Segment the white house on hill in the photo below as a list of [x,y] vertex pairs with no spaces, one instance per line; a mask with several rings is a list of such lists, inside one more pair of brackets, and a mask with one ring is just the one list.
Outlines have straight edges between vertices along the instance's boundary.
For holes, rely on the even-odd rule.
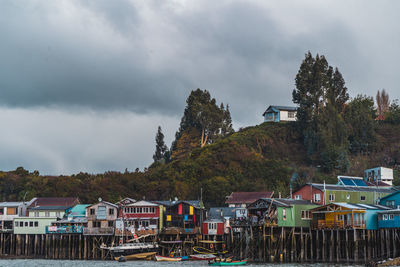
[[263,114],[264,118],[264,122],[273,122],[292,121],[296,121],[297,108],[296,107],[278,106],[269,106],[265,112]]

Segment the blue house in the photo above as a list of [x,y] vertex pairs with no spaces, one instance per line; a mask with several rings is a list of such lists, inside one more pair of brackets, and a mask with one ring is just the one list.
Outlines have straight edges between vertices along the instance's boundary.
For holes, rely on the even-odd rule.
[[264,118],[264,122],[273,122],[292,121],[296,121],[297,108],[296,107],[278,106],[269,106],[265,112],[263,114]]
[[378,212],[378,225],[379,229],[384,228],[400,228],[400,209],[394,209],[396,210],[392,210],[382,211]]
[[389,207],[393,209],[399,208],[400,206],[400,191],[397,191],[384,197],[380,199],[380,200],[379,204],[382,205]]

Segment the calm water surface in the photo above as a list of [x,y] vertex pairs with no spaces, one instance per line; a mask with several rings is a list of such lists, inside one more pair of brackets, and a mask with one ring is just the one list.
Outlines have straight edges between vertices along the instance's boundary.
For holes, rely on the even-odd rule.
[[[32,266],[36,267],[47,266],[54,266],[58,267],[71,266],[93,267],[116,266],[120,267],[135,266],[149,267],[162,266],[170,267],[175,266],[181,267],[198,266],[208,266],[207,262],[192,262],[188,261],[184,262],[164,262],[142,261],[132,261],[121,263],[114,261],[80,261],[58,260],[0,260],[0,266]],[[261,267],[259,266],[288,267],[312,267],[338,266],[343,267],[348,265],[340,265],[318,264],[249,264],[248,266],[254,266]]]

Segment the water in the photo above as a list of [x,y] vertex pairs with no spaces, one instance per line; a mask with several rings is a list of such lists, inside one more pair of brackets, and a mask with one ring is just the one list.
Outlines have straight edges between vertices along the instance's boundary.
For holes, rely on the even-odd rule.
[[[25,260],[18,259],[13,260],[0,260],[0,266],[8,266],[23,267],[27,266],[32,267],[36,267],[49,266],[64,267],[70,266],[77,267],[102,267],[109,266],[128,267],[137,266],[148,267],[165,266],[169,267],[176,266],[180,267],[201,266],[208,266],[206,261],[201,261],[169,262],[141,261],[129,261],[124,263],[120,263],[115,261],[81,261],[73,260],[75,261],[65,260],[51,260],[23,259]],[[322,264],[249,264],[245,266],[261,267],[259,266],[288,267],[314,267],[337,266],[343,267],[348,265]]]

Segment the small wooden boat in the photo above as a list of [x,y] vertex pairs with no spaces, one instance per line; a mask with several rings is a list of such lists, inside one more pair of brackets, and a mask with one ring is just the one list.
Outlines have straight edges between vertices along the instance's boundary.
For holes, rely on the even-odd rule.
[[241,265],[245,265],[247,264],[247,260],[242,260],[240,261],[228,261],[230,262],[222,261],[217,261],[209,262],[209,265],[212,266],[224,266]]
[[208,260],[208,261],[212,260],[216,258],[216,256],[212,254],[193,254],[195,255],[190,255],[190,258],[193,260]]
[[167,257],[159,255],[155,255],[156,262],[157,261],[171,261],[173,262],[178,261],[182,261],[182,257]]

